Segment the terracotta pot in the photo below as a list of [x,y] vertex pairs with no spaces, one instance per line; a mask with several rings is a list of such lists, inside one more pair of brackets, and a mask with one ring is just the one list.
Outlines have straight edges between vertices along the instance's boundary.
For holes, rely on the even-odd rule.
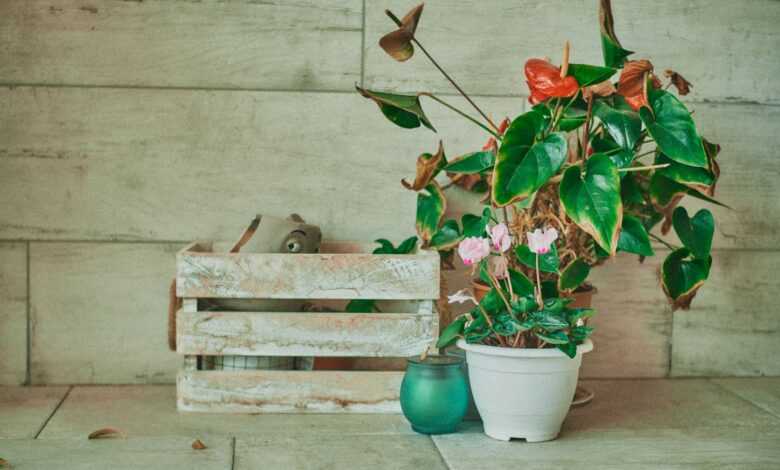
[[482,299],[490,290],[492,288],[482,281],[478,279],[472,279],[472,286],[473,292],[475,299],[480,303]]
[[590,308],[592,305],[592,299],[594,294],[597,293],[597,289],[591,285],[587,284],[582,286],[573,292],[569,297],[575,300],[569,304],[569,307],[574,308]]

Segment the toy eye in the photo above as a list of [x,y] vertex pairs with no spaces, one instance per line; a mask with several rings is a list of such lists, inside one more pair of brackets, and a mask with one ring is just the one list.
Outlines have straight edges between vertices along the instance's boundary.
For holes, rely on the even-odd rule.
[[298,253],[302,251],[302,244],[297,240],[288,240],[287,245],[287,250],[291,253]]

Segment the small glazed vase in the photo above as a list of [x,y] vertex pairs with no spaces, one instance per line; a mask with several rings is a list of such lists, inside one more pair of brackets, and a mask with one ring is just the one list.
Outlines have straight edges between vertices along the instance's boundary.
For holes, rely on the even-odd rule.
[[433,355],[422,360],[418,357],[412,357],[407,359],[407,369],[400,389],[400,402],[404,415],[411,424],[413,431],[424,434],[445,434],[455,432],[459,423],[463,420],[467,410],[469,397],[468,383],[463,368],[463,358],[455,356],[441,356]]

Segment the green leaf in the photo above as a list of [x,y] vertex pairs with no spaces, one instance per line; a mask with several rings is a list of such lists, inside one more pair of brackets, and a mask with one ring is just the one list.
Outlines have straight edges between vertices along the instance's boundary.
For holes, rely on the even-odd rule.
[[590,270],[590,265],[581,258],[577,258],[564,268],[558,280],[558,287],[559,291],[573,290],[580,286],[585,280],[589,274]]
[[609,67],[622,68],[625,61],[626,57],[634,52],[622,48],[622,47],[614,32],[614,21],[611,9],[611,4],[610,0],[601,0],[599,10],[602,51],[605,65]]
[[670,166],[658,169],[657,173],[676,182],[698,189],[705,189],[711,186],[715,183],[715,179],[708,168],[695,167],[684,165],[670,159],[662,154],[658,154],[655,160],[655,164],[666,164]]
[[662,266],[662,287],[672,303],[674,309],[681,308],[685,309],[689,308],[691,302],[697,291],[708,277],[711,264],[711,257],[705,260],[696,258],[691,259],[691,253],[688,248],[681,248],[669,254]]
[[667,157],[684,165],[707,168],[708,163],[703,144],[689,111],[674,95],[663,90],[648,89],[651,111],[645,107],[640,108],[639,113],[648,131],[655,141],[658,147]]
[[567,320],[571,326],[575,326],[578,320],[584,320],[591,317],[596,313],[594,309],[590,308],[579,308],[575,309],[567,309]]
[[464,328],[468,318],[464,316],[460,316],[447,326],[440,334],[436,344],[436,348],[444,348],[454,343],[463,333]]
[[495,160],[495,154],[491,151],[480,151],[464,155],[452,161],[446,166],[444,167],[444,171],[452,173],[470,174],[480,173],[494,166]]
[[404,240],[398,247],[395,252],[395,254],[408,254],[415,250],[417,243],[418,238],[415,235]]
[[577,351],[577,344],[573,342],[569,342],[565,344],[558,344],[557,347],[560,350],[565,354],[572,359],[576,357]]
[[585,87],[594,84],[600,83],[610,78],[617,72],[617,68],[596,66],[591,65],[570,63],[567,74],[575,78],[580,87]]
[[547,182],[560,168],[567,158],[567,142],[564,133],[552,133],[543,140],[533,145],[526,151],[520,151],[515,154],[503,151],[503,144],[500,150],[494,176],[493,198],[497,205],[504,206],[516,201],[526,199]]
[[374,241],[381,246],[373,250],[373,254],[392,254],[395,252],[395,248],[393,244],[389,240],[385,239],[378,239]]
[[710,256],[713,236],[715,227],[712,213],[706,209],[701,209],[695,214],[693,218],[689,217],[687,211],[684,207],[677,207],[673,213],[672,221],[675,231],[683,245],[690,250],[693,255],[697,258],[707,260]]
[[570,331],[570,336],[573,341],[577,343],[581,343],[591,335],[594,329],[594,328],[587,326],[577,326],[573,327]]
[[353,299],[346,305],[345,311],[351,313],[371,313],[378,310],[376,306],[376,300],[358,299]]
[[640,219],[626,214],[623,218],[622,227],[618,242],[618,250],[629,253],[633,253],[642,256],[653,256],[654,252],[652,248],[648,234]]
[[442,191],[437,182],[433,181],[422,191],[418,192],[417,197],[416,229],[422,241],[429,241],[437,231],[441,219],[446,209],[446,200]]
[[537,326],[549,331],[555,331],[564,329],[570,326],[568,322],[560,315],[546,310],[538,311],[530,313],[529,317]]
[[[559,268],[559,261],[557,249],[554,243],[548,253],[539,255],[539,270],[542,272],[557,273]],[[515,248],[515,253],[519,261],[523,264],[533,269],[536,269],[536,260],[537,254],[531,251],[527,245],[520,245]]]
[[522,331],[526,329],[521,323],[510,315],[505,313],[495,316],[493,328],[496,333],[503,336],[515,335],[518,331]]
[[620,195],[620,178],[614,162],[606,154],[594,154],[586,161],[584,172],[577,166],[572,166],[565,171],[559,189],[560,199],[568,216],[581,228],[593,237],[597,244],[613,256],[616,252],[618,239],[622,218],[622,203]]
[[626,172],[621,180],[621,198],[625,204],[645,204],[644,192],[637,181],[635,176],[631,172]]
[[430,247],[439,250],[447,250],[452,248],[458,244],[463,239],[457,221],[453,220],[448,220],[441,226],[431,238],[430,243]]
[[729,208],[729,206],[709,197],[694,189],[669,179],[657,172],[655,172],[651,178],[648,192],[653,203],[660,207],[664,208],[670,205],[674,201],[677,196],[689,195],[716,205]]
[[554,331],[552,332],[544,332],[546,333],[539,332],[535,332],[536,336],[546,342],[552,344],[559,345],[569,343],[569,339],[566,333],[562,331]]
[[552,280],[543,280],[541,288],[543,298],[547,299],[548,298],[557,298],[559,294],[557,287],[557,282]]
[[534,292],[534,284],[522,272],[511,269],[508,269],[510,280],[514,294],[523,297],[528,296],[532,296]]
[[465,214],[461,219],[461,223],[463,227],[463,237],[484,237],[486,234],[486,228],[490,220],[491,215],[489,208],[484,208],[482,218],[472,214]]
[[522,314],[530,312],[535,310],[538,308],[538,304],[536,302],[533,297],[533,293],[522,295],[515,300],[509,302],[512,308],[514,313],[518,314]]
[[421,124],[430,129],[436,131],[433,127],[422,109],[418,95],[386,93],[368,90],[356,86],[357,91],[363,96],[374,101],[379,107],[382,112],[390,121],[403,128],[418,128]]
[[[559,118],[557,126],[559,131],[568,132],[579,128],[586,121],[587,115],[587,104],[578,97],[569,108],[564,110],[563,116]],[[544,118],[544,124],[541,128],[546,128],[552,120],[551,110],[544,103],[533,106],[533,110],[542,114]]]
[[603,124],[609,134],[617,145],[625,150],[630,150],[630,158],[626,165],[632,161],[634,156],[633,149],[640,136],[642,123],[638,114],[632,110],[618,109],[612,107],[603,100],[594,100],[593,113]]

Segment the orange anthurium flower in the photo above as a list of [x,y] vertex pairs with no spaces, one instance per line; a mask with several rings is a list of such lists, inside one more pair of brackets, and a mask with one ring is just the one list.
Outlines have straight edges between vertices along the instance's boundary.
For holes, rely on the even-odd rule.
[[545,60],[533,58],[527,61],[525,65],[525,73],[528,85],[531,92],[529,99],[530,103],[535,105],[554,97],[570,97],[577,93],[579,86],[576,80],[573,76],[568,76],[561,78],[561,69],[557,67]]

